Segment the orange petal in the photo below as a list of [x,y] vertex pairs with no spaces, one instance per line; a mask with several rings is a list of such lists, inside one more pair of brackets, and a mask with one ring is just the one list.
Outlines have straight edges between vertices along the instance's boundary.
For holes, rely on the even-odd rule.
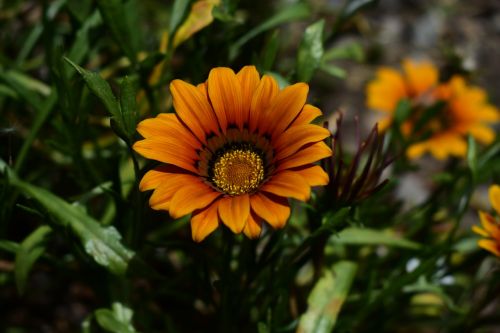
[[467,131],[477,140],[482,143],[487,145],[494,141],[496,134],[494,130],[487,126],[485,125],[477,124],[467,129],[469,130]]
[[467,145],[465,141],[459,134],[455,133],[448,132],[446,133],[442,133],[430,138],[422,143],[425,143],[427,149],[436,159],[443,160],[452,155],[456,156],[461,157],[465,156],[467,149]]
[[197,149],[201,148],[201,143],[197,139],[179,120],[175,114],[161,114],[154,118],[146,119],[140,122],[137,126],[137,131],[145,138],[155,137],[159,136],[164,137],[173,137],[190,145],[192,148]]
[[436,67],[432,63],[428,62],[414,62],[408,59],[403,61],[402,67],[406,75],[406,79],[410,88],[413,93],[418,95],[428,91],[433,88],[436,84],[438,80],[438,72]]
[[491,185],[489,189],[489,197],[491,204],[493,208],[497,213],[499,216],[500,214],[500,186],[498,185]]
[[309,164],[313,163],[324,158],[332,156],[332,151],[324,142],[318,142],[306,147],[294,154],[278,162],[276,171],[284,170]]
[[192,237],[195,242],[201,242],[218,227],[219,223],[218,210],[218,201],[216,201],[206,208],[199,211],[193,213],[191,220],[191,225]]
[[322,115],[322,113],[320,109],[316,107],[309,104],[306,104],[293,122],[291,126],[302,125],[311,123],[312,121]]
[[243,230],[243,232],[247,237],[251,239],[255,239],[259,237],[261,233],[262,227],[262,221],[259,217],[254,214],[250,213],[246,224]]
[[484,237],[490,237],[490,235],[484,230],[478,226],[477,225],[473,225],[472,227],[472,231]]
[[219,135],[218,123],[215,115],[208,101],[198,89],[194,86],[181,80],[173,80],[170,85],[170,89],[172,93],[174,107],[178,116],[203,144],[206,142],[206,135],[212,132]]
[[500,257],[500,244],[499,244],[493,240],[488,240],[482,239],[478,241],[479,248],[480,247],[484,249],[485,249],[499,257]]
[[166,163],[175,165],[179,167],[197,174],[197,170],[195,167],[195,162],[197,158],[196,152],[185,143],[174,138],[153,137],[148,139],[138,141],[133,145],[133,149],[144,157]]
[[290,215],[290,207],[287,199],[282,197],[277,196],[269,193],[257,193],[251,196],[250,201],[252,211],[263,219],[275,229],[283,228],[285,225]]
[[489,214],[482,211],[479,211],[480,220],[482,225],[484,229],[491,237],[500,239],[500,225],[498,225],[493,217]]
[[208,91],[207,84],[205,82],[198,84],[196,87],[199,92],[208,100]]
[[251,103],[249,118],[249,128],[251,132],[255,132],[259,125],[260,120],[266,110],[274,101],[279,91],[279,87],[275,79],[268,75],[264,75],[261,80],[254,93]]
[[172,165],[163,165],[151,170],[149,170],[143,177],[140,182],[139,187],[140,191],[145,191],[150,190],[156,188],[166,181],[168,181],[170,176],[177,174],[184,174],[185,170]]
[[211,70],[207,81],[209,97],[223,131],[225,133],[228,125],[235,125],[241,130],[243,127],[243,98],[241,85],[235,74],[230,68],[223,67],[219,67]]
[[221,219],[224,224],[230,228],[232,232],[237,234],[242,232],[247,222],[250,212],[250,207],[249,198],[248,194],[241,195],[232,197],[225,197],[220,200],[218,211]]
[[149,203],[152,209],[159,210],[169,210],[171,200],[175,193],[187,183],[195,182],[199,181],[195,177],[191,175],[181,174],[173,174],[168,176],[168,180],[161,183],[155,190],[149,200]]
[[377,121],[379,131],[382,132],[386,131],[392,124],[393,120],[392,117],[388,117],[380,119],[378,122]]
[[214,201],[214,200],[222,194],[214,190],[205,184],[200,180],[186,182],[173,196],[170,204],[169,211],[170,215],[174,218],[179,218],[190,213],[194,210],[204,208]]
[[429,145],[427,141],[423,141],[425,142],[421,142],[410,145],[407,149],[406,153],[408,158],[411,159],[415,159],[420,158],[423,154],[429,150]]
[[367,86],[366,92],[367,98],[367,107],[373,109],[390,113],[394,111],[397,104],[400,100],[408,96],[408,94],[405,83],[401,74],[397,71],[391,68],[383,67],[377,71],[375,80],[371,81]]
[[310,196],[310,187],[304,178],[297,173],[292,171],[285,170],[274,175],[261,187],[261,191],[272,193],[279,196],[283,197],[288,198],[288,197],[295,198],[302,201],[307,201]]
[[331,135],[329,130],[323,127],[311,124],[306,124],[291,127],[277,137],[273,145],[276,151],[276,160],[280,160],[293,154],[305,145],[308,144],[318,142],[323,140]]
[[259,74],[254,66],[245,66],[236,75],[240,83],[242,89],[243,105],[243,123],[248,125],[250,109],[254,93],[258,86],[260,81],[260,77]]
[[307,84],[303,83],[297,83],[280,91],[275,101],[265,114],[265,118],[260,120],[259,126],[262,130],[261,133],[269,132],[273,137],[283,132],[297,116],[304,106],[306,101],[309,88]]
[[454,135],[447,139],[446,142],[447,147],[450,154],[455,156],[462,157],[466,155],[467,151],[467,144],[463,137],[456,135]]
[[306,181],[310,186],[320,186],[327,185],[329,181],[329,175],[318,165],[307,166],[299,169],[293,169],[293,171],[299,173]]

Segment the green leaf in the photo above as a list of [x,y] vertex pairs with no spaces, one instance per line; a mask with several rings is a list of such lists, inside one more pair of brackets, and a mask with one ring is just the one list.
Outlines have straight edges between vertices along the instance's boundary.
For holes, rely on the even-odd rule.
[[96,11],[85,20],[81,27],[76,33],[76,37],[74,42],[68,54],[68,58],[73,60],[76,63],[81,63],[84,58],[88,53],[90,49],[90,45],[89,34],[90,30],[102,24],[102,19],[99,11]]
[[3,71],[0,67],[0,80],[2,80],[16,92],[18,96],[24,100],[32,107],[37,111],[40,111],[40,107],[42,103],[42,99],[33,88],[33,87],[28,81],[24,80],[19,80],[19,76],[13,71]]
[[134,255],[134,252],[125,247],[121,242],[121,236],[114,227],[103,227],[94,219],[79,208],[70,204],[59,197],[48,191],[30,184],[19,179],[12,171],[8,170],[7,174],[10,185],[15,187],[26,195],[32,198],[45,208],[55,222],[61,226],[72,230],[79,239],[85,250],[96,262],[115,274],[122,275],[127,271],[128,264]]
[[377,0],[349,0],[347,4],[343,9],[341,13],[341,16],[343,20],[345,20],[351,17],[356,14],[360,11],[369,6],[374,5],[379,1]]
[[47,120],[57,101],[57,93],[55,89],[52,89],[50,96],[38,105],[36,115],[27,137],[24,141],[19,151],[14,165],[14,170],[19,173],[22,168],[27,155],[32,144],[37,137],[40,130]]
[[478,250],[478,246],[477,241],[478,243],[479,238],[475,236],[472,237],[464,238],[455,242],[453,245],[453,250],[454,250],[462,254],[469,254]]
[[187,9],[190,2],[189,0],[175,0],[172,8],[172,12],[170,17],[169,28],[169,32],[170,36],[174,36],[176,30],[183,19],[186,15]]
[[261,58],[260,65],[260,69],[263,71],[270,71],[274,64],[278,50],[279,46],[279,33],[276,29],[271,35],[264,46]]
[[309,82],[317,68],[320,66],[323,55],[324,54],[323,41],[324,20],[322,19],[307,27],[305,31],[299,47],[297,59],[297,77],[299,81],[305,82]]
[[46,238],[52,230],[49,226],[40,226],[27,237],[21,244],[15,259],[15,276],[17,288],[20,294],[24,293],[29,271],[38,258],[44,253],[45,249]]
[[337,66],[325,63],[323,63],[320,65],[320,69],[325,72],[334,77],[340,78],[341,79],[345,79],[347,76],[347,72],[343,69]]
[[477,158],[477,146],[476,142],[470,133],[467,138],[468,147],[467,152],[467,163],[472,175],[473,180],[477,179],[477,171],[478,167]]
[[458,313],[465,314],[466,310],[458,307],[450,296],[446,294],[442,287],[438,285],[433,284],[428,281],[425,276],[420,276],[418,280],[414,284],[408,285],[403,288],[403,291],[407,293],[432,293],[436,295],[441,298],[446,306],[451,310]]
[[95,316],[98,323],[101,327],[108,331],[116,333],[137,333],[132,324],[132,319],[133,313],[131,309],[118,302],[112,303],[112,310],[108,309],[99,309],[95,311]]
[[[42,35],[44,28],[44,24],[42,24],[42,20],[38,20],[39,24],[35,25],[33,29],[29,35],[25,40],[23,45],[21,49],[16,57],[16,64],[21,65],[29,55],[33,48],[37,43],[38,40]],[[48,4],[46,11],[46,17],[48,21],[52,21],[56,16],[64,5],[67,5],[67,0],[55,0],[57,1],[52,1]]]
[[10,98],[17,99],[18,97],[18,95],[15,90],[14,90],[8,86],[3,84],[0,84],[0,95],[2,95],[6,96]]
[[84,22],[87,17],[92,9],[93,5],[93,0],[80,0],[78,1],[67,1],[66,3],[66,7],[69,12],[72,15],[76,17],[79,22]]
[[410,100],[404,99],[400,101],[399,101],[396,107],[394,118],[394,119],[397,124],[401,124],[410,116],[412,109]]
[[348,216],[351,210],[351,207],[344,207],[340,209],[333,211],[329,211],[323,216],[321,229],[327,229],[334,230],[340,226],[345,223],[345,220]]
[[367,228],[350,227],[343,230],[330,238],[331,242],[339,244],[356,245],[383,245],[417,250],[421,247],[421,245],[412,241],[403,238],[391,233]]
[[302,19],[306,18],[310,15],[310,10],[308,6],[304,3],[299,2],[295,4],[286,6],[275,15],[265,21],[251,30],[241,37],[230,47],[229,52],[229,56],[230,60],[235,59],[241,47],[250,40],[261,33],[284,23]]
[[306,312],[301,316],[297,333],[330,333],[335,326],[339,314],[348,294],[356,274],[357,268],[357,264],[350,261],[340,261],[334,265],[332,269],[326,269],[324,275],[315,285],[308,298],[308,307]]
[[136,101],[137,87],[136,81],[133,80],[126,76],[122,81],[120,85],[120,109],[123,123],[123,127],[128,137],[132,137],[136,129],[136,125],[138,117],[138,113]]
[[416,134],[420,132],[421,130],[425,128],[425,125],[429,123],[432,119],[446,111],[445,110],[446,105],[447,107],[447,103],[443,101],[438,101],[438,102],[425,109],[424,111],[416,120],[412,129],[412,134]]
[[0,250],[3,250],[7,252],[16,253],[19,251],[20,247],[21,246],[17,243],[9,240],[0,240]]
[[364,51],[362,47],[359,43],[356,42],[346,43],[346,44],[334,47],[325,52],[322,59],[324,63],[331,60],[354,60],[358,62],[364,61],[365,56]]
[[108,83],[97,73],[89,71],[81,67],[76,64],[71,60],[66,57],[64,59],[80,74],[85,81],[90,90],[102,101],[108,111],[115,119],[115,120],[119,121],[120,117],[120,108],[119,104],[114,95]]
[[138,29],[138,12],[135,0],[128,0],[124,1],[120,0],[96,0],[100,11],[104,21],[111,31],[113,36],[129,59],[135,64],[137,60],[137,54],[140,49],[139,45],[141,40],[139,33],[142,29]]
[[493,159],[497,158],[500,154],[500,141],[498,141],[488,146],[484,152],[480,157],[478,157],[477,163],[479,168],[483,168]]
[[35,92],[46,97],[50,95],[51,91],[51,87],[43,82],[33,78],[21,72],[13,70],[11,70],[5,73],[9,77],[20,85],[31,91]]
[[91,326],[93,317],[92,314],[85,318],[81,324],[81,333],[92,333]]
[[21,50],[19,52],[16,58],[16,62],[19,66],[23,63],[30,53],[38,40],[42,35],[43,30],[43,26],[42,24],[38,24],[33,27],[33,28],[27,38],[26,38]]
[[265,323],[261,322],[259,322],[257,326],[257,332],[260,333],[270,333],[270,331],[268,327]]

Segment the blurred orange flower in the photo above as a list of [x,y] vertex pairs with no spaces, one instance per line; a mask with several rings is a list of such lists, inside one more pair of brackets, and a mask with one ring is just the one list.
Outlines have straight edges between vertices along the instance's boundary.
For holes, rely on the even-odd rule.
[[489,195],[490,201],[492,206],[496,212],[497,218],[496,218],[489,214],[482,211],[479,212],[479,215],[482,226],[482,228],[476,225],[471,228],[474,232],[486,238],[478,241],[478,245],[482,248],[500,257],[500,222],[498,218],[500,216],[500,185],[492,185],[489,190]]
[[406,58],[402,63],[403,73],[388,67],[382,67],[376,71],[376,78],[367,85],[367,105],[369,108],[387,113],[387,118],[379,123],[379,129],[385,129],[392,121],[392,117],[398,103],[402,100],[407,99],[412,101],[416,104],[427,102],[433,99],[433,92],[438,83],[438,70],[431,62],[415,62]]
[[192,213],[191,222],[192,236],[195,241],[201,241],[223,223],[235,233],[242,233],[251,238],[260,236],[263,220],[275,228],[283,228],[290,214],[289,197],[304,201],[309,199],[311,186],[328,184],[328,176],[322,168],[314,163],[331,155],[333,151],[322,141],[331,135],[327,129],[310,122],[322,114],[319,109],[306,103],[308,87],[305,83],[298,83],[280,90],[275,79],[266,75],[261,78],[254,66],[246,66],[236,74],[229,68],[216,68],[211,70],[207,81],[195,86],[180,80],[174,80],[170,86],[176,114],[162,114],[139,123],[137,130],[145,139],[134,143],[134,150],[147,158],[156,160],[164,164],[146,173],[140,184],[140,191],[155,190],[150,199],[151,208],[158,210],[167,210],[174,219]]
[[410,114],[401,125],[400,131],[411,143],[406,151],[408,158],[415,159],[428,152],[438,159],[442,160],[450,156],[465,157],[467,146],[465,136],[470,133],[475,139],[484,144],[489,144],[495,139],[495,133],[488,125],[499,121],[500,114],[497,108],[488,103],[485,91],[478,87],[467,85],[463,77],[454,75],[447,83],[438,84],[438,71],[432,64],[427,62],[416,63],[406,59],[403,63],[403,74],[391,68],[383,68],[378,71],[375,79],[367,85],[367,104],[369,108],[381,111],[388,115],[379,123],[382,130],[393,124],[397,105],[401,100],[408,100],[411,104]]

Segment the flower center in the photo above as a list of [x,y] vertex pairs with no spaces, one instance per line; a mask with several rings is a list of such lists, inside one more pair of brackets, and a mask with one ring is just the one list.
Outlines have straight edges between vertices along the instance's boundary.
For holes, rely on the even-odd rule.
[[213,165],[213,174],[212,181],[219,189],[228,194],[233,195],[239,195],[253,191],[258,187],[264,178],[264,165],[263,160],[259,154],[251,149],[241,148],[237,148],[225,152],[216,159]]

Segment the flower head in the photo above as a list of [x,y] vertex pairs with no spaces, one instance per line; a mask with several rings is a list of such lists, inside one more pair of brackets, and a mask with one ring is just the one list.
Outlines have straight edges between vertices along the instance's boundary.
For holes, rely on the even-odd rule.
[[402,122],[398,124],[400,132],[410,143],[406,152],[408,157],[412,159],[418,158],[428,152],[438,159],[444,159],[450,156],[464,157],[466,153],[467,145],[465,137],[469,134],[483,144],[489,144],[494,140],[495,134],[488,124],[498,122],[500,118],[500,114],[496,108],[488,103],[486,93],[480,88],[467,85],[463,77],[455,76],[445,83],[439,84],[437,69],[429,62],[415,63],[407,59],[403,63],[403,74],[391,68],[383,68],[378,71],[376,79],[369,83],[367,89],[368,107],[384,112],[387,116],[380,123],[380,128],[384,129],[396,123],[396,110],[399,103],[404,100],[410,103],[408,114]]
[[376,74],[376,78],[367,85],[367,105],[369,108],[387,113],[388,117],[383,123],[384,129],[389,124],[398,104],[402,100],[407,99],[417,103],[424,103],[432,99],[433,92],[438,83],[438,70],[431,62],[417,62],[407,59],[402,62],[403,73],[392,68],[386,67],[379,68]]
[[150,200],[151,208],[159,210],[167,210],[174,219],[192,213],[191,222],[192,234],[194,241],[201,241],[223,223],[235,233],[242,233],[252,238],[260,236],[263,221],[278,229],[285,225],[290,213],[288,197],[304,201],[309,199],[311,186],[328,184],[328,175],[314,162],[332,155],[331,149],[322,141],[330,135],[328,129],[310,123],[322,113],[319,109],[306,103],[308,86],[302,82],[280,90],[275,79],[266,75],[260,77],[254,66],[246,66],[236,74],[229,68],[216,68],[211,70],[207,81],[196,86],[176,79],[170,84],[176,114],[161,114],[152,119],[147,119],[139,123],[137,130],[145,139],[135,143],[134,149],[143,156],[164,163],[155,169],[147,172],[140,183],[141,191],[154,190]]
[[476,225],[471,228],[474,232],[486,238],[478,241],[478,245],[483,248],[500,257],[500,221],[498,217],[500,217],[500,185],[492,185],[489,190],[489,196],[492,206],[497,213],[497,219],[491,215],[482,211],[479,211],[479,215],[482,226],[482,228]]
[[428,138],[410,146],[407,151],[407,155],[411,158],[417,158],[426,152],[429,152],[438,159],[444,159],[451,155],[462,157],[466,155],[467,147],[465,136],[469,134],[483,144],[489,144],[495,139],[495,132],[487,125],[490,123],[499,122],[500,116],[498,109],[487,102],[487,95],[483,89],[473,86],[468,86],[463,77],[455,76],[449,81],[439,86],[435,91],[435,100],[442,101],[435,114],[431,116],[421,130],[426,132]]

